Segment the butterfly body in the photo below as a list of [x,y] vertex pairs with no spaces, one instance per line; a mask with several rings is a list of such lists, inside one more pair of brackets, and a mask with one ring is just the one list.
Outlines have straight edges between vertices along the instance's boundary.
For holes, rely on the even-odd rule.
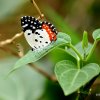
[[29,16],[25,16],[21,18],[21,25],[23,29],[24,35],[28,43],[32,48],[32,50],[36,50],[41,49],[49,45],[52,41],[56,41],[56,38],[57,32],[54,26],[51,24],[45,21],[41,22],[34,18],[34,17]]

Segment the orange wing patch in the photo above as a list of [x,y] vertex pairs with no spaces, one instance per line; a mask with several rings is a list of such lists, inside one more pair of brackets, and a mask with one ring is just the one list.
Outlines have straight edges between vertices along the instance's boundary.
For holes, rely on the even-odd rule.
[[47,32],[49,36],[51,42],[53,39],[55,41],[57,38],[55,33],[53,31],[52,33],[52,29],[46,24],[43,24],[42,27],[43,30],[44,28]]

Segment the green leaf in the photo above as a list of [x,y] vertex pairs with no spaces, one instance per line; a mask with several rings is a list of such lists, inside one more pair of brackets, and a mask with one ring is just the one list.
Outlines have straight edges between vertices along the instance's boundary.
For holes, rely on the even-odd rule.
[[70,61],[64,60],[59,62],[58,62],[55,67],[55,73],[59,83],[61,86],[64,92],[64,93],[66,96],[76,91],[82,86],[86,84],[88,82],[94,77],[99,74],[100,70],[100,69],[99,65],[95,64],[96,63],[91,63],[86,65],[81,69],[77,69],[76,65],[72,62]]
[[71,39],[69,35],[65,33],[59,32],[57,38],[60,38],[66,41],[66,43],[70,44],[71,43]]
[[[82,43],[80,41],[79,43],[75,45],[75,47],[82,56],[83,58],[84,56],[84,50],[82,46]],[[76,59],[78,57],[76,53],[70,48],[71,49],[66,49],[65,47],[66,52],[72,56]],[[88,43],[88,46],[85,50],[86,55],[88,55],[92,47],[92,44]]]
[[87,32],[85,30],[83,34],[82,45],[83,49],[87,48],[88,46],[88,39]]
[[20,67],[22,67],[22,66],[32,62],[34,62],[38,60],[44,56],[56,47],[60,45],[67,44],[65,43],[70,43],[71,41],[70,36],[64,33],[59,32],[57,36],[57,41],[51,44],[43,49],[39,51],[31,51],[31,50],[24,56],[16,62],[13,69],[11,70],[13,71]]
[[93,36],[94,40],[100,40],[100,29],[97,29],[93,32]]

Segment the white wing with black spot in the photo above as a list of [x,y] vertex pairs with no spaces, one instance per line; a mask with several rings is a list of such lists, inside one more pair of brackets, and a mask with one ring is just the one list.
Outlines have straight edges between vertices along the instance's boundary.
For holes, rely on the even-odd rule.
[[24,35],[26,39],[29,44],[33,49],[34,50],[40,49],[46,46],[51,43],[50,38],[49,40],[49,36],[46,30],[44,29],[42,29],[42,22],[39,21],[33,17],[27,16],[25,16],[21,18],[21,25],[23,29],[24,33]]

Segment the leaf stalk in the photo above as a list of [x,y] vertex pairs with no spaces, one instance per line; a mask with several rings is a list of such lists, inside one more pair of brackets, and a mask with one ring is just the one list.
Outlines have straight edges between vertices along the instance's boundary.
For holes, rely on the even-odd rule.
[[81,55],[75,47],[71,44],[69,45],[71,49],[72,48],[76,54],[77,54],[81,61],[83,59]]
[[95,40],[91,49],[90,52],[86,58],[85,62],[86,61],[88,61],[92,55],[94,51],[94,50],[96,47],[98,41],[96,40]]

